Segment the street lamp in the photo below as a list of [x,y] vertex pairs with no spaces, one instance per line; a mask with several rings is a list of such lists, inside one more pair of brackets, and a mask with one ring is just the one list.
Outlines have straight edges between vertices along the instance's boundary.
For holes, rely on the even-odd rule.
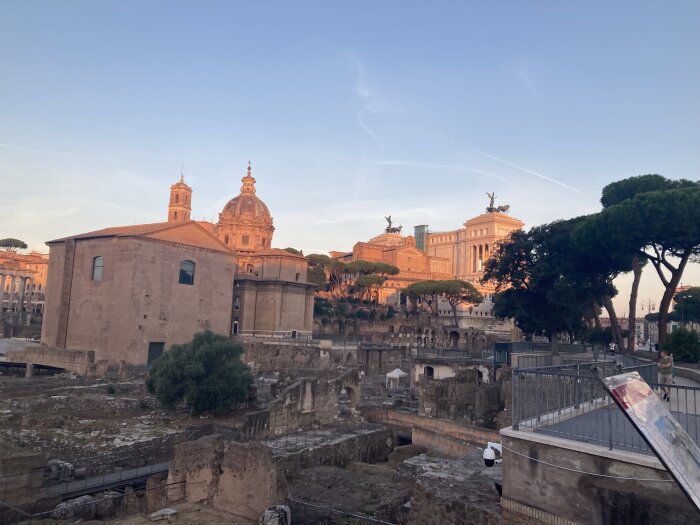
[[692,299],[693,295],[683,295],[681,298],[681,325],[683,326],[685,325],[684,320],[684,304],[686,299]]
[[[650,313],[654,312],[656,308],[656,303],[649,298],[641,304],[642,311],[646,310]],[[648,348],[651,352],[651,344],[652,346],[651,337],[651,333],[649,328],[647,324],[646,328],[649,332],[648,343]]]

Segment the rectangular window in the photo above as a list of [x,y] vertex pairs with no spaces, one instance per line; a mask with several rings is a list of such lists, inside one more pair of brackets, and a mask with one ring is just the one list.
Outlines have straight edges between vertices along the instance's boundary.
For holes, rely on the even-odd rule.
[[244,245],[248,245],[249,243],[249,236],[247,235],[243,235],[242,238],[242,244]]
[[92,277],[92,281],[101,281],[103,273],[104,261],[103,256],[100,256],[93,258]]
[[189,260],[181,261],[180,267],[179,278],[179,284],[194,285],[195,267],[195,263]]
[[239,310],[240,308],[240,296],[236,296],[234,302],[234,310]]
[[299,281],[300,275],[300,273],[296,273],[295,280],[298,281]]
[[164,342],[150,342],[148,349],[148,359],[147,363],[150,365],[154,360],[158,358],[163,354],[164,348]]

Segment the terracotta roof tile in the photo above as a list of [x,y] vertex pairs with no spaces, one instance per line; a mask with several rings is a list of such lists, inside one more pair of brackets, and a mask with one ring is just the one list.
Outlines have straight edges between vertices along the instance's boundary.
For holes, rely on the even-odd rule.
[[261,250],[253,253],[254,256],[268,256],[272,255],[279,256],[284,256],[296,258],[304,258],[304,256],[294,254],[286,250],[282,249],[274,248],[269,249]]
[[46,242],[50,244],[63,242],[69,239],[78,240],[112,237],[139,237],[190,245],[213,250],[229,252],[231,251],[226,245],[196,221],[172,223],[167,222],[127,226],[113,227],[58,239]]

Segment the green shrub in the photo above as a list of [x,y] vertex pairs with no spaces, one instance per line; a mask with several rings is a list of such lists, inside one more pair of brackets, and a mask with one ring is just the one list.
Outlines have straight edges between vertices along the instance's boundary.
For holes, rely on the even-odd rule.
[[370,311],[369,315],[369,319],[372,321],[376,320],[377,316],[377,311],[373,309],[373,310]]
[[365,320],[369,319],[370,315],[368,311],[364,309],[358,309],[355,314],[356,319]]
[[109,384],[108,386],[107,384],[107,392],[109,395],[113,395],[116,393],[116,389],[114,385],[113,384]]
[[170,350],[153,362],[146,383],[148,391],[154,395],[163,406],[171,408],[182,402],[195,413],[213,410],[224,412],[229,411],[235,402],[245,400],[252,381],[250,370],[240,359],[244,347],[239,343],[235,343],[226,337],[206,331],[195,335],[192,341],[183,345],[173,345]]
[[700,361],[700,339],[697,332],[683,328],[679,328],[671,334],[670,333],[665,343],[664,348],[667,352],[672,353],[675,361],[693,363]]

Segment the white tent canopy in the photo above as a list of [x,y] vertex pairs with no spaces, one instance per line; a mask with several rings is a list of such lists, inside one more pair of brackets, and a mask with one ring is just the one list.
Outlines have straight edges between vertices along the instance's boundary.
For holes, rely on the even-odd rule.
[[391,381],[397,384],[393,388],[397,388],[401,382],[401,379],[408,376],[408,374],[399,368],[397,368],[392,371],[386,374],[386,378],[385,383],[386,388],[388,388]]

